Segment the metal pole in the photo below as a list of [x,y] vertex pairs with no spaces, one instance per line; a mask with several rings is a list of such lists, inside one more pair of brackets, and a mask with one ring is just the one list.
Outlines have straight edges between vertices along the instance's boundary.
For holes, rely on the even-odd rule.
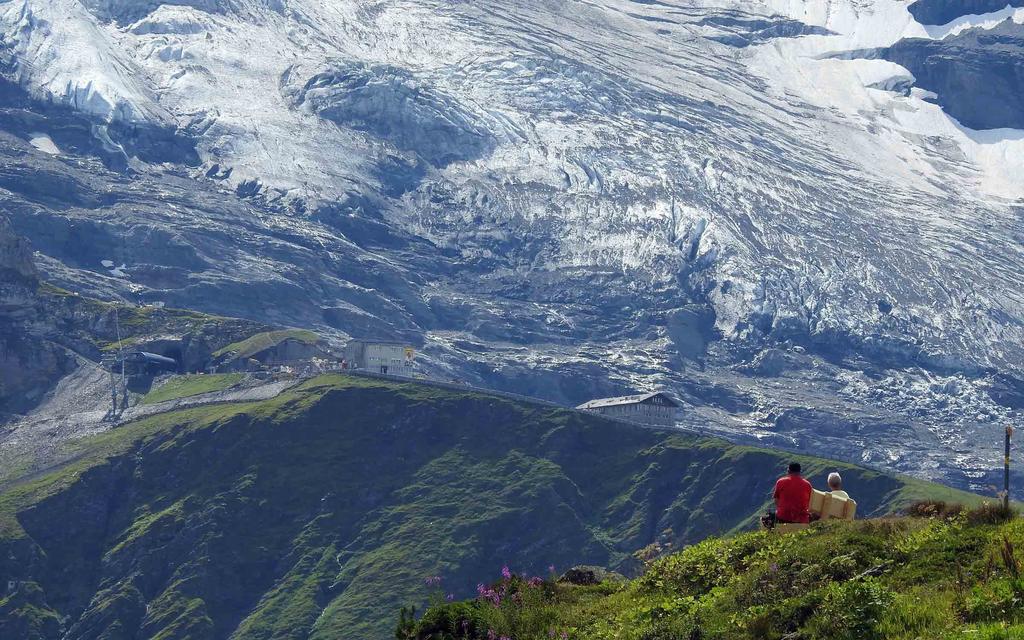
[[[125,379],[125,364],[119,327],[119,315],[118,308],[115,303],[114,309],[115,313],[115,322],[116,334],[118,342],[118,357],[121,367],[121,387],[123,400],[121,411],[125,409],[127,405],[127,391]],[[120,413],[115,405],[115,416],[119,416]],[[116,406],[116,397],[115,404]]]
[[110,374],[110,380],[112,399],[110,418],[112,421],[115,417],[117,412],[117,391],[116,378],[114,370],[114,364],[112,361],[109,366]]
[[1012,426],[1007,426],[1005,430],[1005,445],[1004,468],[1004,482],[1003,503],[1004,509],[1009,509],[1009,494],[1010,472],[1010,450],[1011,436],[1013,432]]

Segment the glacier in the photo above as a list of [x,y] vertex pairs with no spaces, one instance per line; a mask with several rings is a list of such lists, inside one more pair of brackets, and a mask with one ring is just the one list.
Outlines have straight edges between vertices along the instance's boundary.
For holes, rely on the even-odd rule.
[[[957,15],[924,0],[584,0],[574,1],[288,0],[8,0],[0,4],[1,207],[37,249],[46,276],[75,290],[316,328],[341,338],[376,333],[420,343],[427,371],[573,404],[597,395],[666,387],[688,403],[685,426],[731,437],[851,459],[981,490],[995,481],[1003,426],[1019,420],[1024,396],[1024,132],[1011,127],[971,130],[942,107],[957,103],[956,86],[929,87],[883,52],[920,42],[935,46],[1024,31],[1017,8],[999,5]],[[31,145],[45,136],[60,155]],[[927,65],[930,54],[914,44],[914,56]]]

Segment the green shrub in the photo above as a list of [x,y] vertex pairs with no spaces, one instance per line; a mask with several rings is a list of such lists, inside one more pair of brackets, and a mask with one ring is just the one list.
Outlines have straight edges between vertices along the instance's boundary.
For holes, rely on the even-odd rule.
[[647,627],[640,629],[636,640],[699,640],[703,637],[700,631],[691,625],[682,622],[677,620],[661,620]]
[[966,509],[962,504],[933,500],[917,501],[905,509],[905,513],[911,517],[948,519],[957,517],[962,514],[966,514],[966,521],[971,524],[1002,524],[1016,517],[1016,510],[1008,506],[1004,507],[1002,502],[984,502],[979,506],[972,509]]
[[976,585],[967,594],[963,605],[965,617],[968,621],[978,622],[997,621],[1019,621],[1024,620],[1024,578],[1018,576],[996,579]]
[[879,630],[879,625],[886,610],[894,600],[894,594],[876,578],[867,578],[863,580],[830,584],[826,589],[821,607],[808,623],[807,628],[811,638],[823,640],[865,640],[880,639],[884,637]]
[[[501,580],[491,585],[478,585],[478,598],[469,602],[449,603],[437,603],[428,609],[421,620],[412,628],[405,613],[400,619],[398,633],[407,632],[407,637],[419,640],[480,640],[546,638],[553,634],[558,624],[555,606],[558,590],[574,587],[559,587],[552,582],[535,578],[525,579],[505,569]],[[601,590],[599,585],[589,590]]]
[[755,533],[724,539],[712,537],[686,548],[680,553],[657,560],[651,564],[640,582],[642,589],[671,589],[686,594],[697,595],[705,593],[716,587],[725,585],[729,579],[756,559],[758,553],[770,540],[766,533]]
[[785,635],[796,633],[821,606],[821,596],[817,591],[802,596],[788,598],[772,605],[764,605],[748,608],[744,615],[736,618],[735,622],[744,629],[746,637],[769,640],[781,638]]
[[[417,625],[402,624],[407,618],[400,619],[399,632],[404,631],[407,635],[395,635],[402,640],[415,638],[422,640],[448,640],[486,638],[490,623],[487,618],[487,612],[479,601],[470,601],[444,604],[429,608]],[[415,630],[410,635],[409,630]]]
[[1002,524],[1011,520],[1017,516],[1016,511],[1013,507],[1005,506],[1000,502],[996,503],[985,502],[980,506],[967,512],[967,522],[974,525],[983,524],[991,524],[993,525]]
[[906,508],[905,512],[908,516],[920,518],[950,518],[958,515],[964,511],[964,505],[957,503],[949,503],[939,500],[921,500],[913,503]]

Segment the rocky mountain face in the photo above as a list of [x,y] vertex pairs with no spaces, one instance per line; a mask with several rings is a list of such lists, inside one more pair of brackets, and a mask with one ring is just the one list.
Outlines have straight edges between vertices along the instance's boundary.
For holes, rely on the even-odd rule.
[[974,15],[982,15],[996,12],[1007,7],[1019,7],[1024,6],[1024,2],[1020,0],[916,0],[907,7],[910,12],[918,22],[927,25],[943,25],[951,22],[963,16]]
[[664,386],[686,401],[688,424],[735,438],[833,455],[986,491],[996,478],[1002,428],[1024,405],[1024,216],[1024,140],[1016,130],[967,128],[1015,125],[1020,15],[1012,8],[890,0],[594,2],[261,2],[244,0],[167,3],[61,0],[12,0],[0,5],[0,154],[0,203],[16,231],[32,241],[43,277],[82,295],[179,307],[266,323],[314,328],[334,337],[387,337],[416,343],[423,372],[575,404],[594,397]]
[[[520,571],[544,574],[584,562],[633,572],[639,563],[632,553],[655,542],[674,547],[744,526],[759,512],[788,458],[778,452],[729,445],[721,441],[631,426],[556,408],[463,391],[338,376],[316,378],[269,401],[212,405],[157,415],[68,446],[70,463],[45,476],[24,478],[0,494],[0,637],[27,640],[149,638],[205,640],[289,638],[375,640],[392,636],[398,607],[427,601],[426,576],[443,576],[441,589],[461,599],[507,564]],[[839,467],[864,516],[886,514],[915,498],[965,499],[947,488],[838,463],[802,458],[810,478],[821,487],[828,472]]]
[[[155,306],[103,302],[62,289],[40,280],[30,245],[25,239],[15,233],[6,218],[0,217],[0,330],[0,416],[7,422],[35,406],[56,383],[82,366],[98,370],[103,354],[115,351],[121,343],[125,348],[150,350],[175,357],[184,372],[204,369],[216,350],[268,328],[260,323]],[[6,459],[7,434],[0,433],[0,460]]]
[[25,239],[14,234],[9,222],[6,218],[0,216],[0,271],[3,275],[2,282],[14,285],[20,284],[28,286],[35,283],[39,277],[32,258],[32,252],[28,243]]
[[1024,128],[1024,27],[1008,18],[991,29],[968,29],[940,40],[920,39],[905,39],[887,50],[884,57],[908,69],[916,79],[916,86],[935,93],[937,102],[963,125],[975,129]]
[[63,350],[27,330],[28,325],[36,319],[36,290],[39,284],[30,246],[26,240],[13,232],[6,218],[0,216],[0,420],[7,413],[30,407],[64,375],[75,368],[74,360]]

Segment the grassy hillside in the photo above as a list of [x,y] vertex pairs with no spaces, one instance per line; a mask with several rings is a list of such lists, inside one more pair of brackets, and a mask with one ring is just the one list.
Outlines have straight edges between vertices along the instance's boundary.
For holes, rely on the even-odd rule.
[[[789,456],[671,432],[627,426],[569,411],[470,392],[341,376],[324,376],[265,402],[199,407],[147,418],[84,441],[66,466],[0,494],[0,590],[11,582],[15,589],[0,593],[0,637],[85,639],[120,638],[361,640],[390,637],[398,605],[425,600],[423,577],[442,575],[456,597],[470,597],[473,585],[492,574],[497,561],[528,571],[588,562],[632,572],[640,567],[633,553],[656,542],[678,546],[745,527],[766,502],[770,488]],[[957,498],[951,490],[842,464],[802,458],[812,480],[820,486],[827,471],[838,468],[860,502],[859,515],[882,515],[920,497]]]
[[141,400],[141,404],[153,404],[169,400],[178,399],[231,388],[243,380],[244,375],[239,373],[232,374],[195,374],[176,376],[151,391]]
[[581,586],[511,574],[484,588],[474,601],[436,604],[417,623],[405,620],[399,637],[420,640],[511,638],[518,640],[546,640],[553,637],[594,640],[666,640],[704,638],[731,640],[934,640],[970,638],[988,640],[1024,638],[1024,579],[1022,575],[1024,520],[1007,521],[998,508],[935,514],[924,517],[821,523],[797,533],[758,532],[708,540],[652,562],[640,579]]
[[234,358],[244,359],[264,350],[275,346],[288,339],[294,339],[306,344],[316,344],[321,340],[319,335],[311,331],[295,329],[262,332],[228,345],[219,349],[212,354],[214,358],[220,357],[232,353]]

